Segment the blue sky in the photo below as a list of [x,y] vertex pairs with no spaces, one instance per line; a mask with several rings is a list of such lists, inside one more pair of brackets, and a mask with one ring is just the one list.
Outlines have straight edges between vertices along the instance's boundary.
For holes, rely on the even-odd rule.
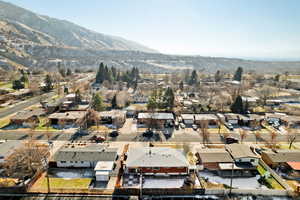
[[98,32],[118,36],[138,42],[163,53],[176,54],[190,54],[208,56],[216,56],[250,58],[263,58],[300,60],[300,0],[7,0],[7,1],[41,14],[70,21]]

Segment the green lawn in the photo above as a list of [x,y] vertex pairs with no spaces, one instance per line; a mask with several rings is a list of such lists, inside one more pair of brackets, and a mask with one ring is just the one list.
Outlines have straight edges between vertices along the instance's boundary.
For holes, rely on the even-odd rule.
[[12,89],[12,83],[10,82],[0,82],[0,88],[5,88]]
[[[50,189],[88,189],[89,186],[92,180],[93,179],[87,178],[74,178],[70,179],[58,178],[49,178],[49,181]],[[42,177],[33,185],[34,189],[48,190],[47,189],[47,179],[46,177]]]
[[[268,178],[265,180],[269,183],[272,188],[272,189],[283,190],[285,189],[271,176],[269,177],[271,178]],[[258,165],[257,169],[260,174],[261,175],[263,176],[267,171],[260,165]]]
[[2,128],[8,125],[9,125],[10,121],[10,119],[8,118],[2,118],[4,119],[0,119],[0,128]]
[[45,117],[40,117],[39,119],[40,123],[39,123],[38,127],[35,128],[36,131],[59,131],[59,130],[54,128],[50,126],[48,127],[46,126],[47,120],[47,118]]

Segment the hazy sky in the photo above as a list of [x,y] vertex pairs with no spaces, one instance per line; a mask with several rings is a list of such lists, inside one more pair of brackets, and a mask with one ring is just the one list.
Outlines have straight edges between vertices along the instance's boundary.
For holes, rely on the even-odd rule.
[[98,32],[118,36],[138,42],[163,53],[178,54],[193,54],[207,56],[216,56],[258,58],[293,59],[300,59],[300,0],[6,0],[38,13],[70,21]]

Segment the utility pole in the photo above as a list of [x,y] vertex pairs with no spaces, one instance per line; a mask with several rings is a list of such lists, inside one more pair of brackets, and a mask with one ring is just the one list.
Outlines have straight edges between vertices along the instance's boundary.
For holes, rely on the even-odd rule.
[[231,173],[230,186],[229,197],[231,197],[232,191],[232,183],[233,179],[234,167],[234,161],[232,161],[232,166]]

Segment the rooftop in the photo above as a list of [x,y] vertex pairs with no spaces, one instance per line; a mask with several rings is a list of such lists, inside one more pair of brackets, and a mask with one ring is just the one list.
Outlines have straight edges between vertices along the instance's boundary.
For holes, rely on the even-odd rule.
[[224,149],[198,149],[197,152],[199,154],[197,154],[203,163],[220,163],[233,162],[233,160],[228,152]]
[[188,167],[189,165],[187,160],[185,156],[184,155],[183,151],[171,148],[163,147],[145,147],[143,148],[134,148],[130,149],[128,153],[128,157],[126,162],[126,166],[129,168],[146,167]]
[[100,144],[88,144],[85,143],[81,144],[70,144],[66,145],[60,149],[58,151],[54,156],[54,160],[57,161],[113,161],[116,159],[117,155],[117,149],[115,148],[110,148]]
[[52,114],[47,118],[52,119],[74,119],[72,120],[83,118],[86,113],[85,111],[69,111],[71,112],[58,113],[54,113]]
[[229,144],[225,146],[227,151],[229,152],[234,159],[249,157],[254,158],[258,158],[258,156],[251,150],[249,146],[242,144]]
[[195,120],[216,120],[217,122],[218,119],[216,115],[212,114],[195,114],[194,117],[195,115]]
[[277,150],[276,152],[272,151],[263,152],[263,155],[267,157],[274,163],[292,162],[300,162],[300,151],[298,150]]
[[139,113],[138,116],[139,119],[143,119],[141,118],[148,119],[156,119],[160,120],[158,119],[170,120],[174,120],[174,117],[172,113]]

